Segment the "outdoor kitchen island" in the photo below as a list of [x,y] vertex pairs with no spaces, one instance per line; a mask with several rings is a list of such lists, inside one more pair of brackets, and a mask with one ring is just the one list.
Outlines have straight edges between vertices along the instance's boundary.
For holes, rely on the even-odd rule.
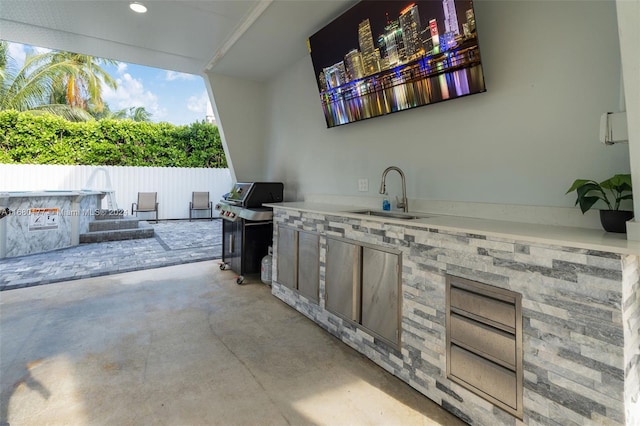
[[[624,235],[609,234],[598,230],[446,216],[433,216],[409,220],[350,213],[360,207],[297,202],[268,204],[274,209],[274,247],[272,293],[338,338],[466,422],[477,425],[640,425],[640,242],[627,241]],[[343,306],[333,296],[340,286],[347,286]],[[393,322],[397,314],[397,333],[389,333],[385,326]],[[386,315],[384,324],[371,318],[371,311]],[[381,311],[380,299],[387,299],[390,313]],[[382,276],[387,283],[375,281]]]
[[8,209],[8,213],[5,217],[0,219],[0,259],[49,251],[68,247],[79,244],[79,234],[87,231],[89,222],[93,217],[105,194],[99,191],[85,190],[51,190],[49,191],[18,191],[0,192],[0,209]]

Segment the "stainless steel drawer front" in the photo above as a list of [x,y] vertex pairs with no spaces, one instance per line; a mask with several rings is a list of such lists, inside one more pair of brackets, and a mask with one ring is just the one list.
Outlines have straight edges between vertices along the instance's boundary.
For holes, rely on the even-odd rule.
[[516,361],[515,344],[515,336],[492,328],[486,325],[452,313],[450,330],[452,343],[466,346],[480,353],[493,361],[515,370]]
[[517,405],[515,388],[516,386],[516,377],[515,372],[504,368],[481,357],[454,345],[451,349],[452,365],[452,369],[451,373],[460,379],[481,391],[491,396],[513,408]]
[[491,402],[498,407],[519,418],[523,419],[523,371],[522,348],[522,309],[521,294],[462,278],[446,275],[446,337],[447,377],[457,383]]
[[458,288],[451,288],[451,307],[460,309],[472,314],[495,322],[511,328],[515,328],[515,308],[513,303],[508,303]]

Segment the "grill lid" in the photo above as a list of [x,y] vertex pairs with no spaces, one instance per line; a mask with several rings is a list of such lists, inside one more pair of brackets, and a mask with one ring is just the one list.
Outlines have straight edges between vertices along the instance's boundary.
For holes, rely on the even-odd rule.
[[229,194],[224,197],[228,203],[241,206],[248,208],[255,207],[261,207],[263,203],[283,202],[283,183],[277,182],[237,182],[234,186]]

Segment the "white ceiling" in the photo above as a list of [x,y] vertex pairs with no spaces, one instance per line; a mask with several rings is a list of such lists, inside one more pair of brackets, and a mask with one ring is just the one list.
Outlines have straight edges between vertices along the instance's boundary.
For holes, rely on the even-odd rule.
[[260,81],[268,79],[306,54],[306,39],[353,4],[353,0],[139,0],[148,7],[147,14],[137,14],[129,10],[129,0],[0,0],[0,39],[59,50],[69,51],[165,69],[198,74],[209,68],[215,72]]

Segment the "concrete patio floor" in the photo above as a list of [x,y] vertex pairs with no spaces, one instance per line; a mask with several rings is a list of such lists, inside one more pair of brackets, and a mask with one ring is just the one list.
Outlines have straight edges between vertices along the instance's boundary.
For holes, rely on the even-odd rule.
[[401,381],[386,372],[271,295],[269,288],[253,278],[238,286],[233,271],[221,271],[214,260],[4,291],[0,296],[0,423],[13,425],[68,424],[80,425],[111,424],[131,425],[160,424],[183,425],[301,425],[316,424],[339,425],[460,425],[464,424]]

